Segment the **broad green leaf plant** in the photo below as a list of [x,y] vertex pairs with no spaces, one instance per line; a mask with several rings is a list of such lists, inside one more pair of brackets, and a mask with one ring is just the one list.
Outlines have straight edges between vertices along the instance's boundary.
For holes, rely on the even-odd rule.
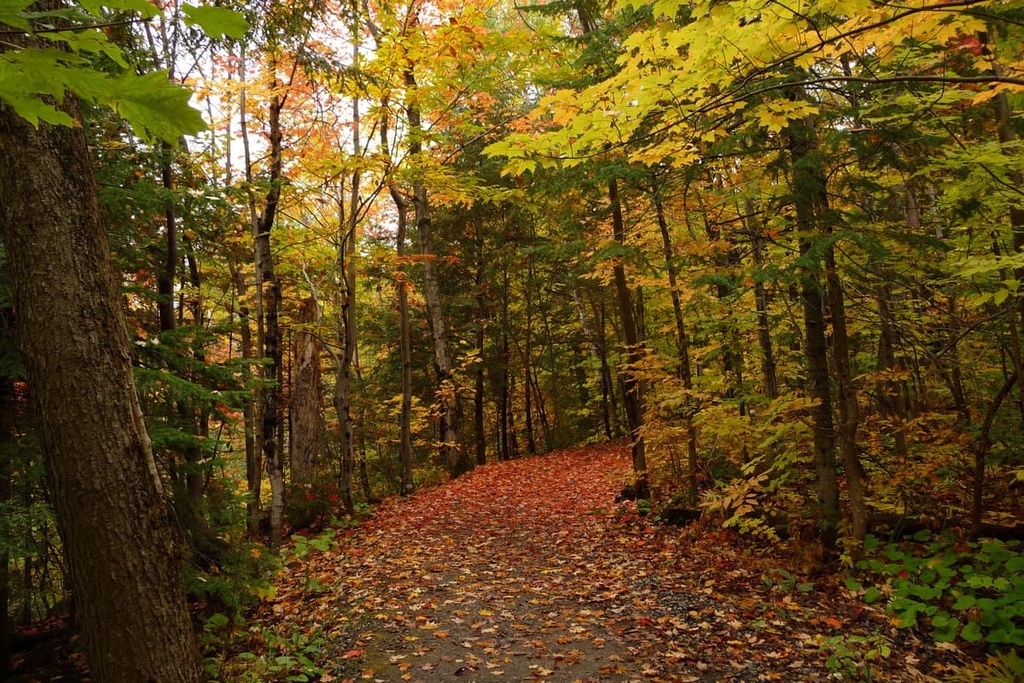
[[[73,126],[72,118],[54,105],[70,94],[95,105],[109,107],[130,123],[138,134],[148,141],[162,140],[174,144],[181,135],[195,134],[207,128],[200,113],[190,105],[191,91],[169,80],[165,72],[138,73],[130,68],[117,45],[110,40],[104,30],[120,24],[148,21],[161,13],[157,6],[145,0],[82,0],[73,4],[35,3],[31,0],[0,0],[0,39],[5,49],[0,55],[0,98],[22,117],[38,127],[40,121],[55,125]],[[241,38],[249,28],[242,14],[223,8],[199,6],[182,6],[185,23],[199,27],[211,37]]]

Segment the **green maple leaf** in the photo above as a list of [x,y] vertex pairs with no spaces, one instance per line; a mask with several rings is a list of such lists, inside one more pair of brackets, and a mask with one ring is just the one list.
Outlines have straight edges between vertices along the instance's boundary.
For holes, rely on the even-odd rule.
[[190,105],[191,91],[169,81],[166,73],[155,72],[140,76],[126,74],[111,80],[110,98],[105,102],[127,120],[146,137],[158,138],[173,144],[182,135],[191,135],[206,129],[206,125],[199,112]]
[[207,6],[187,6],[182,6],[182,11],[185,16],[185,23],[191,26],[198,25],[209,37],[215,37],[223,35],[237,39],[243,38],[250,26],[248,22],[241,13],[226,8]]

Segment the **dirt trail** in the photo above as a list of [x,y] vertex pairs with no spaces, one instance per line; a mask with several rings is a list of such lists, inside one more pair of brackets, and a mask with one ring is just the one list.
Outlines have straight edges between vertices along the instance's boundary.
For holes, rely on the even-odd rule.
[[[833,586],[802,594],[765,583],[760,573],[726,544],[693,543],[685,532],[654,533],[630,507],[613,502],[628,468],[628,452],[620,446],[600,446],[486,466],[443,487],[382,505],[373,518],[347,534],[336,551],[321,554],[279,586],[278,605],[301,603],[300,614],[272,606],[280,621],[298,622],[328,633],[324,681],[553,681],[558,683],[648,681],[810,681],[843,680],[827,663],[826,638],[842,636],[886,638],[894,654],[876,665],[877,680],[923,680],[914,671],[923,664],[915,653],[921,644],[891,630],[882,613],[865,607]],[[326,587],[320,594],[309,594],[308,580]]]

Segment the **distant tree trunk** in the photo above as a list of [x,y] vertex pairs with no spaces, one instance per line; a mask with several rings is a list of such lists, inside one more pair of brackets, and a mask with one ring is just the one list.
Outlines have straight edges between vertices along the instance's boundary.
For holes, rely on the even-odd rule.
[[475,221],[476,251],[476,270],[475,274],[476,306],[475,318],[477,329],[476,337],[477,359],[475,370],[474,409],[475,455],[476,465],[481,466],[486,464],[486,445],[484,402],[485,398],[485,369],[484,356],[488,317],[487,312],[488,308],[485,292],[485,246],[482,221],[478,216]]
[[499,412],[501,443],[499,460],[510,460],[512,456],[512,450],[510,444],[510,437],[515,433],[510,429],[511,416],[510,395],[509,342],[507,330],[503,326],[502,335],[502,343],[500,359],[500,381]]
[[[598,377],[601,390],[601,421],[606,439],[610,441],[614,438],[613,431],[613,417],[618,408],[612,408],[611,403],[615,400],[612,391],[612,384],[607,359],[606,347],[603,337],[604,333],[603,322],[599,331],[588,310],[579,291],[574,289],[573,296],[577,309],[578,316],[593,359],[599,362]],[[597,336],[600,330],[601,337]]]
[[342,501],[347,511],[354,512],[354,502],[352,492],[355,467],[355,422],[352,407],[352,376],[356,350],[356,315],[355,225],[357,208],[353,208],[346,222],[343,193],[339,192],[338,201],[339,216],[336,262],[340,280],[336,304],[338,309],[337,342],[339,350],[336,356],[336,368],[333,400],[339,423],[340,451],[339,474],[339,487]]
[[864,541],[867,531],[866,479],[857,450],[857,433],[860,422],[860,410],[850,358],[850,346],[846,321],[844,293],[836,262],[834,247],[828,246],[825,256],[828,306],[830,311],[833,342],[832,347],[837,385],[837,402],[839,422],[836,428],[836,436],[844,467],[849,505],[852,537],[857,545],[856,556]]
[[177,218],[171,194],[174,190],[174,178],[171,160],[172,150],[166,142],[162,144],[161,176],[163,188],[167,195],[164,200],[166,247],[163,264],[157,276],[158,298],[157,302],[161,331],[173,330],[175,326],[174,309],[174,289],[178,260],[178,243]]
[[[247,487],[246,514],[246,526],[248,534],[255,535],[258,531],[261,505],[260,494],[262,476],[261,453],[255,446],[252,396],[248,395],[243,402],[243,420]],[[238,315],[241,358],[245,361],[253,358],[253,349],[249,309],[245,301],[248,287],[243,274],[233,258],[229,257],[228,264],[238,303],[232,310]]]
[[762,374],[766,396],[770,399],[776,399],[780,396],[775,356],[772,340],[768,306],[769,296],[765,286],[763,272],[765,267],[763,221],[754,216],[755,206],[749,202],[746,210],[751,216],[749,220],[752,234],[752,254],[754,265],[759,272],[754,277],[755,308],[757,319],[758,340],[761,352]]
[[414,491],[411,423],[412,389],[412,367],[406,254],[408,203],[393,184],[389,188],[398,213],[396,240],[396,282],[399,310],[400,359],[402,372],[402,392],[400,422],[400,458],[402,474],[401,479],[401,495],[409,495]]
[[500,440],[499,460],[509,460],[518,455],[514,423],[514,411],[512,391],[511,356],[509,333],[511,323],[510,318],[510,302],[511,294],[508,261],[503,263],[502,281],[501,340],[498,383],[499,404],[498,408]]
[[[262,502],[261,498],[263,463],[262,448],[258,443],[257,437],[262,421],[260,414],[260,391],[252,391],[243,404],[243,417],[245,429],[247,495],[247,531],[252,538],[258,534],[262,515]],[[240,326],[240,339],[242,358],[247,360],[255,357],[250,323],[251,319],[250,309],[246,300],[248,284],[242,271],[232,259],[230,263],[232,277],[240,303],[238,310]],[[239,117],[244,159],[244,169],[246,184],[252,186],[252,167],[247,122],[246,60],[243,42],[239,57],[239,75],[242,85],[240,92]],[[249,199],[250,225],[255,227],[257,220],[254,200]],[[257,329],[263,326],[259,321],[259,308],[257,308]]]
[[[357,231],[359,224],[361,175],[358,169],[351,173],[348,217],[345,221],[344,197],[340,190],[338,198],[339,214],[337,261],[340,283],[337,299],[339,320],[337,334],[339,352],[336,357],[336,375],[334,393],[334,403],[339,422],[341,460],[340,465],[340,485],[342,501],[348,511],[353,512],[352,480],[355,468],[356,436],[356,423],[352,403],[352,376],[358,361],[358,334],[356,310],[357,298]],[[353,159],[360,159],[363,153],[360,135],[360,102],[358,93],[351,98]],[[359,71],[361,62],[359,34],[359,10],[357,2],[352,3],[353,28],[352,55],[353,70]]]
[[[627,283],[623,264],[620,259],[615,265],[613,271],[619,311],[623,327],[623,337],[627,367],[622,371],[623,397],[632,444],[633,469],[636,479],[635,491],[638,498],[649,498],[647,466],[644,440],[642,435],[643,419],[643,404],[640,382],[637,377],[635,365],[642,359],[642,354],[636,316],[630,289]],[[618,183],[613,178],[608,185],[608,195],[612,210],[614,240],[620,245],[625,246],[625,228],[618,193]]]
[[[816,403],[809,410],[812,423],[815,471],[817,482],[817,510],[819,537],[826,549],[834,548],[837,540],[840,516],[838,478],[836,466],[835,443],[823,294],[824,290],[818,272],[819,264],[804,264],[801,270],[800,289],[803,306],[808,383],[808,394]],[[825,179],[821,168],[813,120],[798,120],[790,123],[788,130],[788,146],[792,161],[792,188],[801,257],[807,258],[820,235],[820,222],[824,220],[827,201]]]
[[533,421],[532,386],[532,344],[533,332],[532,327],[533,313],[531,281],[528,277],[524,283],[525,327],[523,331],[524,337],[524,349],[522,353],[524,381],[524,418],[527,442],[527,453],[534,456],[537,452]]
[[0,109],[0,224],[12,273],[22,349],[29,378],[47,473],[94,680],[108,683],[149,681],[199,683],[203,674],[184,594],[181,541],[162,496],[161,485],[132,375],[131,348],[97,198],[93,167],[74,97],[68,95],[61,106],[79,124],[72,128],[28,124],[2,103]]
[[520,457],[520,452],[518,446],[518,434],[516,424],[516,407],[515,403],[516,383],[515,375],[510,366],[506,368],[506,411],[509,451],[509,458],[514,459]]
[[315,482],[317,476],[323,429],[323,393],[321,383],[321,360],[322,344],[318,335],[313,328],[320,320],[319,304],[314,294],[301,302],[295,320],[296,330],[293,348],[293,359],[294,377],[291,395],[292,445],[293,449],[290,466],[292,484],[296,486],[308,485]]
[[[549,366],[547,385],[549,389],[550,402],[545,401],[545,393],[542,389],[535,370],[534,375],[534,387],[536,392],[538,408],[547,451],[561,446],[555,442],[552,426],[560,424],[559,409],[560,400],[558,395],[564,387],[559,380],[558,366],[555,357],[555,344],[548,315],[544,303],[543,288],[538,288],[538,303],[544,335],[545,344]],[[562,445],[568,445],[572,443],[572,434],[567,430],[562,430],[558,438],[567,440]],[[550,405],[550,418],[548,412],[548,405]]]
[[[427,188],[420,179],[413,181],[413,201],[415,220],[423,262],[424,283],[423,291],[434,348],[434,367],[437,380],[438,424],[441,443],[439,451],[452,477],[456,477],[472,469],[474,463],[468,456],[463,438],[463,406],[454,375],[446,320],[443,312],[433,236],[433,223]],[[423,151],[422,144],[423,130],[417,96],[418,88],[411,63],[403,73],[407,92],[406,114],[409,128],[409,152],[414,164]]]
[[677,270],[673,246],[658,187],[653,190],[657,220],[662,237],[663,249],[674,315],[676,344],[679,359],[677,373],[687,397],[683,419],[687,435],[687,495],[691,504],[696,504],[698,495],[698,465],[697,434],[693,419],[695,411],[695,399],[692,394],[693,388],[692,374],[689,353],[689,340],[685,324],[678,286]]
[[[880,412],[884,420],[883,429],[893,437],[896,453],[904,463],[908,455],[908,446],[905,426],[909,417],[906,381],[893,375],[904,369],[904,364],[898,361],[895,352],[897,341],[896,325],[891,302],[891,286],[893,275],[889,268],[883,265],[877,268],[879,283],[876,287],[875,296],[879,320],[876,369],[890,375],[878,381],[876,389]],[[917,201],[909,187],[903,186],[904,217],[908,227],[913,231],[921,230],[921,224]]]
[[981,532],[984,512],[984,495],[986,460],[991,448],[991,429],[996,415],[1001,405],[1011,392],[1018,379],[1017,373],[1013,372],[1005,381],[1003,385],[989,404],[979,434],[975,437],[972,447],[974,458],[974,468],[972,480],[972,494],[970,514],[971,527],[970,536],[972,540],[976,540]]
[[[177,415],[177,429],[197,437],[192,442],[171,450],[168,467],[172,486],[176,517],[195,553],[201,557],[214,560],[223,556],[228,547],[213,531],[201,508],[200,502],[203,495],[209,469],[198,441],[208,436],[207,414],[184,398],[172,399],[169,410]],[[177,209],[170,195],[174,190],[173,149],[165,142],[162,147],[161,174],[163,188],[168,195],[164,201],[166,248],[158,276],[158,308],[159,328],[161,333],[172,333],[183,321],[184,306],[179,307],[176,315],[174,305],[180,258]],[[194,326],[202,325],[200,304],[198,297],[200,278],[190,242],[186,242],[190,259],[189,277],[196,294],[189,306]],[[200,346],[192,350],[197,361],[205,363],[205,355]],[[187,374],[182,379],[195,380]]]

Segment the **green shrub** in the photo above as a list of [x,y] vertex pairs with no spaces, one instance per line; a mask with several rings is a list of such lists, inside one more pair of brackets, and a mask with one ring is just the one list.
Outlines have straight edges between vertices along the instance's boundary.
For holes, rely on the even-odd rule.
[[871,603],[888,596],[887,608],[901,628],[927,627],[937,642],[950,642],[958,638],[971,643],[982,641],[992,646],[1024,646],[1024,556],[1019,542],[991,540],[965,544],[948,535],[934,538],[926,531],[914,536],[915,543],[890,543],[883,546],[871,536],[865,546],[868,555],[856,565],[863,578],[876,585],[865,587],[854,578],[847,582],[848,588],[861,591],[864,601]]

